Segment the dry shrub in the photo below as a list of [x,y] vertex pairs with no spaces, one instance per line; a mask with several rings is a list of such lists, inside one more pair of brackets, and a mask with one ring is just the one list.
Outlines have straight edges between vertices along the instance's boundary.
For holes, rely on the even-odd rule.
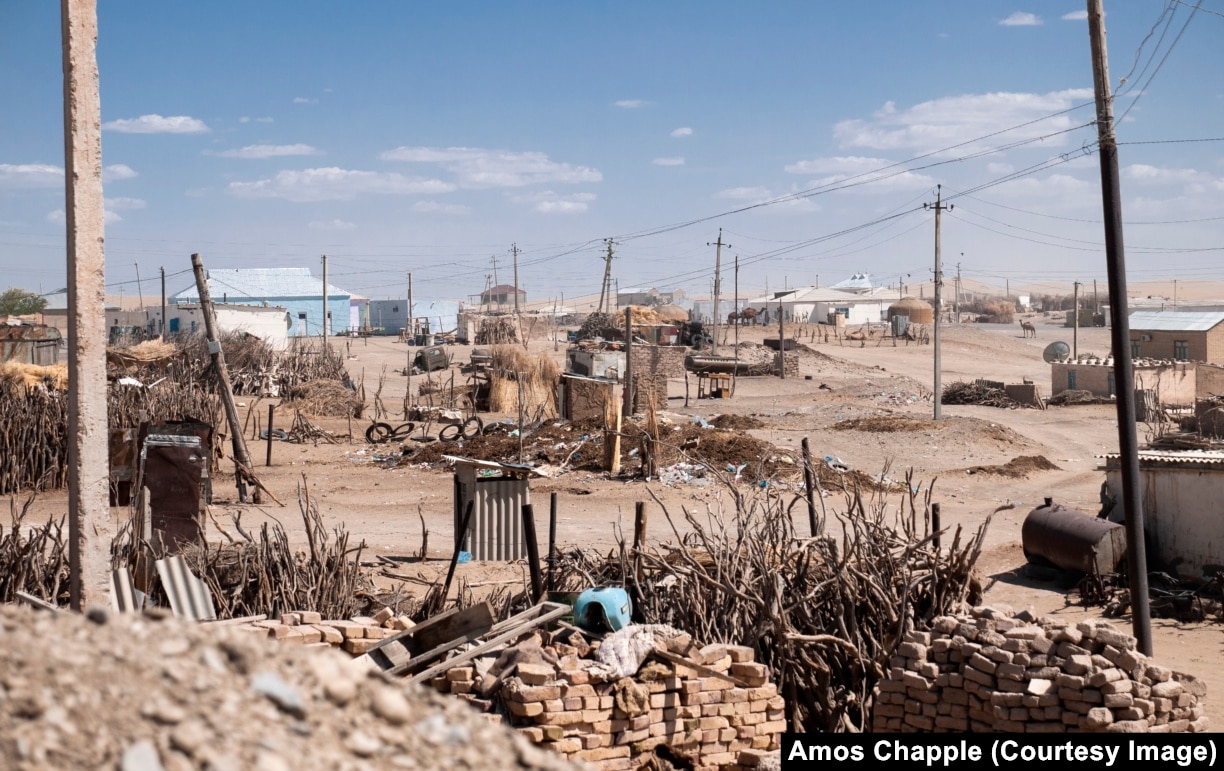
[[361,417],[364,407],[364,400],[353,390],[341,383],[333,380],[311,380],[296,387],[290,391],[287,404],[304,413],[317,416],[332,417]]
[[492,412],[517,412],[520,404],[520,386],[523,411],[536,419],[545,419],[557,416],[556,389],[560,376],[560,368],[552,358],[544,354],[532,355],[517,346],[507,345],[497,345],[492,348],[492,373],[490,377],[489,408]]

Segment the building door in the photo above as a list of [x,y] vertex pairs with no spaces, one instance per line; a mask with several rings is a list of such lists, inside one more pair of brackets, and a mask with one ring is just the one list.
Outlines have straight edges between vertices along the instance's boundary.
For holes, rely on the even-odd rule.
[[1077,372],[1074,370],[1069,370],[1067,374],[1068,378],[1068,390],[1075,390],[1077,387]]
[[307,321],[307,312],[298,312],[298,322],[295,336],[308,336]]
[[175,333],[179,332],[180,324],[180,319],[177,317],[173,317],[170,319],[169,330],[170,333]]

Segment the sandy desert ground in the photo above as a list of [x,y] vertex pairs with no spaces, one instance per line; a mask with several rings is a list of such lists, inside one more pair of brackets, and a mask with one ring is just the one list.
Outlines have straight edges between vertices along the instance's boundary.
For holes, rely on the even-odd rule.
[[[666,415],[676,424],[728,414],[754,417],[763,424],[749,433],[798,459],[801,440],[808,438],[814,457],[835,456],[855,470],[903,479],[906,473],[941,503],[944,524],[975,529],[1000,506],[990,523],[979,567],[987,581],[986,601],[1068,619],[1099,618],[1101,610],[1070,604],[1064,586],[1026,578],[1020,540],[1023,518],[1047,496],[1066,506],[1095,514],[1099,505],[1101,455],[1118,447],[1113,405],[1056,406],[1046,410],[943,405],[943,420],[909,432],[876,432],[834,429],[839,421],[885,415],[929,419],[934,355],[931,345],[821,342],[804,338],[810,329],[787,329],[813,350],[800,353],[800,378],[739,378],[733,399],[684,400],[684,381],[671,382]],[[289,507],[236,505],[231,470],[223,464],[216,469],[209,539],[222,540],[218,527],[232,532],[232,516],[239,513],[245,529],[271,518],[283,522],[292,537],[301,531],[295,491],[305,484],[329,524],[341,525],[368,545],[367,556],[404,560],[398,572],[430,579],[444,569],[453,547],[452,473],[444,468],[386,467],[375,460],[388,450],[363,441],[370,413],[363,419],[316,419],[315,423],[352,441],[308,445],[274,442],[272,466],[264,467],[264,444],[251,445],[260,478]],[[727,493],[717,486],[665,485],[656,480],[612,479],[599,472],[574,471],[531,482],[533,501],[546,512],[549,493],[558,493],[558,545],[609,549],[622,531],[632,534],[634,502],[658,500],[674,514],[724,505]],[[1023,338],[1019,325],[943,325],[942,384],[978,378],[1016,382],[1032,379],[1049,395],[1050,375],[1041,350],[1055,339],[1070,342],[1070,328],[1037,315],[1037,338]],[[1214,726],[1224,726],[1224,666],[1220,665],[1224,626],[1155,620],[1153,653],[1160,662],[1205,679],[1210,689],[1206,705]],[[392,338],[343,339],[351,375],[371,394],[383,378],[382,402],[393,411],[388,422],[397,423],[407,380],[402,373],[408,347]],[[1042,456],[1057,467],[1017,478],[968,472],[969,468],[1002,464],[1021,456]],[[471,581],[516,581],[523,574],[522,566],[473,562],[461,565],[459,575]],[[1080,353],[1109,351],[1108,329],[1082,329],[1078,341]],[[649,538],[659,542],[676,539],[657,504],[651,503]],[[65,493],[43,494],[36,507],[42,516],[64,511]],[[563,361],[565,345],[539,339],[531,343],[532,352],[548,352]],[[742,342],[776,335],[776,329],[742,328]],[[246,398],[244,409],[265,420],[268,402]],[[422,549],[422,520],[428,533],[428,560],[409,560]],[[470,347],[450,347],[455,365],[469,360]],[[799,529],[806,530],[806,510],[795,518]],[[835,511],[841,503],[835,494],[825,501]],[[291,415],[277,415],[278,427],[286,427]],[[1113,622],[1129,628],[1129,615]],[[543,553],[547,529],[539,533]]]

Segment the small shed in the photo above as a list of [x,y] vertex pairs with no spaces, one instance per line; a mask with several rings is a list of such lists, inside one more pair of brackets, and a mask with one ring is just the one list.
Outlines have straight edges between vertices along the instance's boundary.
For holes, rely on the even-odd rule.
[[889,321],[898,316],[908,317],[910,323],[919,324],[934,324],[934,311],[932,306],[927,302],[911,296],[907,296],[890,305],[887,311],[887,317]]
[[[528,466],[450,456],[443,457],[454,465],[454,530],[459,548],[464,548],[476,560],[514,560],[527,558],[523,524],[523,507],[530,504],[530,478],[544,476],[537,470]],[[469,527],[463,532],[464,515],[470,502],[473,508]]]
[[58,329],[52,326],[19,322],[10,319],[0,325],[0,362],[12,362],[42,366],[50,366],[58,363],[58,353],[62,337]]

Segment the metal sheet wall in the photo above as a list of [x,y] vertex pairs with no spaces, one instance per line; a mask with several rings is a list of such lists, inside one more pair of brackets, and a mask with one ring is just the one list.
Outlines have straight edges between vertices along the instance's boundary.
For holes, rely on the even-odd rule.
[[461,469],[456,470],[455,530],[458,535],[462,522],[462,515],[469,499],[474,501],[472,518],[467,535],[467,550],[475,560],[513,560],[526,558],[527,554],[522,525],[522,507],[530,502],[530,490],[528,480],[505,477],[479,477],[472,469]]

